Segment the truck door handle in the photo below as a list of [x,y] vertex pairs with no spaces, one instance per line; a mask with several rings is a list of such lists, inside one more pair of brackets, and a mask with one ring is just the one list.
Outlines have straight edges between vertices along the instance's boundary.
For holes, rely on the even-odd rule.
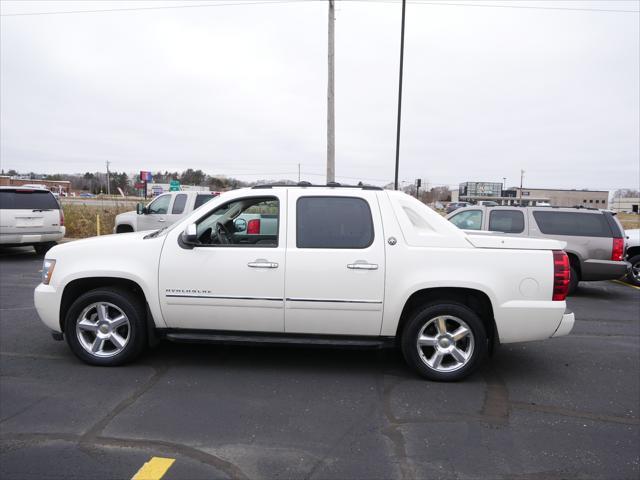
[[357,263],[349,264],[348,263],[347,268],[351,269],[372,270],[377,270],[379,265],[375,264],[368,263],[362,262],[355,262]]
[[279,264],[274,262],[270,262],[262,259],[259,259],[253,262],[249,262],[247,265],[251,268],[278,268]]
[[158,222],[165,222],[166,220],[164,218],[160,218],[159,217]]

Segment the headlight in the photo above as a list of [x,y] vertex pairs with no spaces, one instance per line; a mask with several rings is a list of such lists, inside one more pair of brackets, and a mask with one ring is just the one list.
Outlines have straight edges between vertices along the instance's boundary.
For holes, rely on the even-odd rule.
[[45,259],[43,263],[42,274],[42,283],[47,286],[50,282],[51,277],[53,273],[56,261],[49,259]]

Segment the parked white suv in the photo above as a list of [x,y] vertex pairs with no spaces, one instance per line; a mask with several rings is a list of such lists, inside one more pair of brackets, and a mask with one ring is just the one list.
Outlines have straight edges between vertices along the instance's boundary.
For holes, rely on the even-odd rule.
[[[539,340],[569,334],[575,316],[566,310],[565,298],[569,282],[569,263],[561,241],[497,236],[470,236],[418,201],[406,194],[369,187],[264,186],[225,192],[171,227],[155,231],[97,237],[57,246],[48,252],[42,269],[42,283],[35,289],[35,304],[42,321],[84,361],[96,365],[118,365],[133,359],[158,337],[176,341],[247,342],[381,347],[399,345],[408,363],[421,375],[435,380],[458,380],[481,364],[492,344]],[[275,232],[248,235],[234,228],[234,221],[249,211],[273,216],[277,222]]]
[[0,190],[0,246],[33,246],[38,254],[43,254],[65,235],[64,218],[63,211],[53,194],[44,188],[16,187],[10,187],[2,186]]

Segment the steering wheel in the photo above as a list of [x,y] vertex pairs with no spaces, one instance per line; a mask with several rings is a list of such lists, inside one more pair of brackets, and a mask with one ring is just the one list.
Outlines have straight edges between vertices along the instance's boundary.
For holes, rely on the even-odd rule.
[[230,244],[231,242],[229,237],[229,233],[227,229],[221,222],[217,222],[215,225],[215,234],[219,244]]

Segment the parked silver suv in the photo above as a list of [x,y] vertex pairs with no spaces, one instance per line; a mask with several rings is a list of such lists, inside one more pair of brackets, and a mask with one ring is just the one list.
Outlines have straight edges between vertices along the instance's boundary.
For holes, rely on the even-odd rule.
[[469,233],[476,231],[485,231],[512,236],[523,236],[558,239],[567,242],[566,251],[570,259],[571,271],[570,293],[574,292],[579,281],[592,281],[622,278],[627,272],[628,263],[624,261],[625,247],[624,231],[621,225],[611,212],[602,210],[581,208],[533,207],[500,206],[495,207],[471,206],[456,210],[445,218]]

